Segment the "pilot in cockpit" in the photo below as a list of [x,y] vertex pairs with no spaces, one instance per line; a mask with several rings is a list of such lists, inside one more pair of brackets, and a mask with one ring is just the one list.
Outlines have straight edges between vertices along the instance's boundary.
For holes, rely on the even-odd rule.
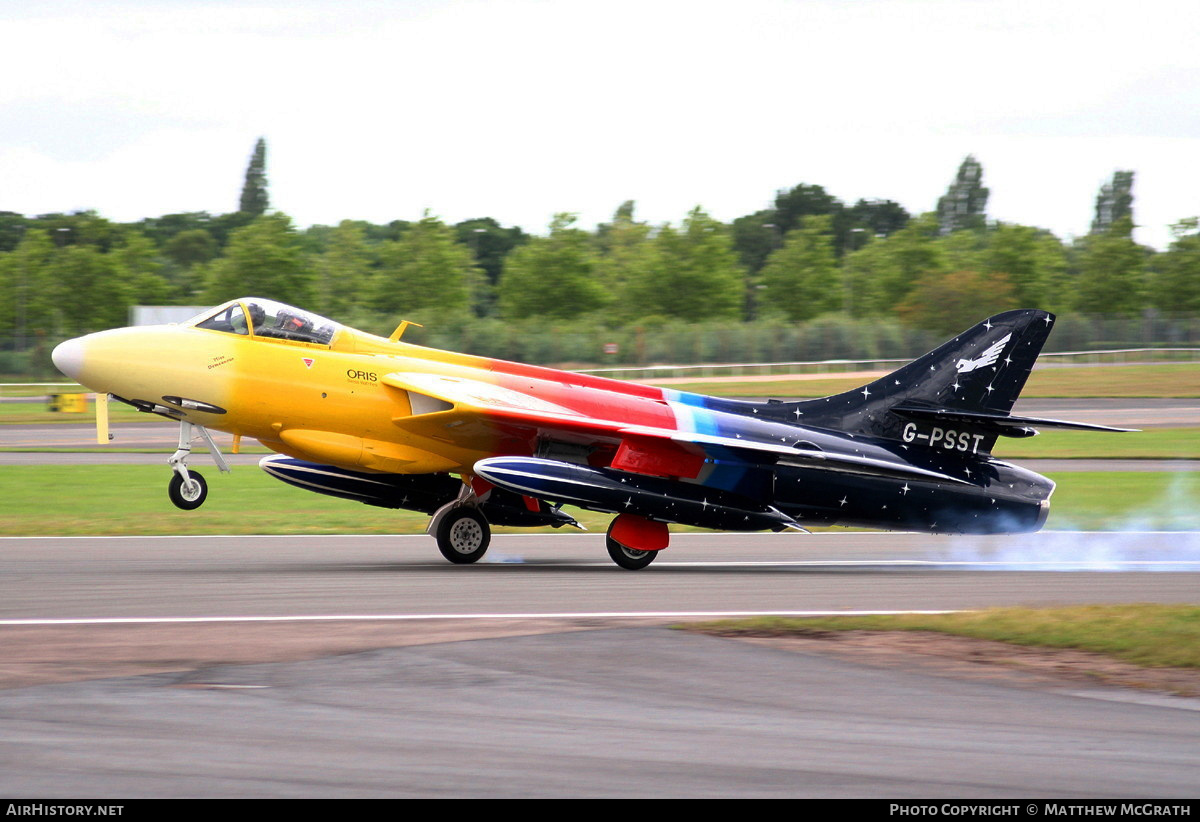
[[262,336],[266,328],[266,313],[263,307],[251,301],[247,306],[250,316],[250,324],[253,334]]

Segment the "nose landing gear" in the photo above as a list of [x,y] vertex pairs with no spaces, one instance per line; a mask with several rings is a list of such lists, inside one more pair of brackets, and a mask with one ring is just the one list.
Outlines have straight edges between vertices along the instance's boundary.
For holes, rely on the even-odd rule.
[[168,487],[168,494],[171,501],[175,506],[183,510],[193,510],[202,505],[207,496],[207,483],[200,472],[188,469],[186,461],[191,452],[191,444],[195,434],[199,435],[206,443],[220,471],[225,474],[231,470],[211,435],[204,427],[181,419],[177,451],[167,460],[174,473]]
[[171,501],[175,506],[183,510],[193,510],[202,505],[207,496],[207,482],[198,471],[182,468],[182,472],[173,474],[168,487],[168,494]]

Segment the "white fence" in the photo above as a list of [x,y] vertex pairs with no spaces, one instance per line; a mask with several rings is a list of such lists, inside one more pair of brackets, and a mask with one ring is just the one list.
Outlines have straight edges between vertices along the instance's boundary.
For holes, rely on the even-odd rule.
[[[582,373],[624,380],[648,380],[678,378],[693,378],[772,375],[827,374],[834,376],[839,373],[856,372],[890,371],[910,361],[912,357],[899,359],[835,360],[796,362],[634,366],[614,368],[580,369]],[[1097,365],[1161,364],[1200,361],[1200,348],[1137,348],[1090,351],[1041,353],[1037,364],[1038,368],[1086,364]]]

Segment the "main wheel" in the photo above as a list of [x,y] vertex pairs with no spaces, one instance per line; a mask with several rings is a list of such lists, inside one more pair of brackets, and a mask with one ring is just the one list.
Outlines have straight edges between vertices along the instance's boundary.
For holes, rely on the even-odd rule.
[[168,491],[171,502],[177,507],[184,510],[193,510],[201,506],[207,497],[207,483],[199,472],[189,469],[190,482],[185,483],[181,474],[174,473],[168,487]]
[[446,559],[455,564],[469,564],[478,561],[485,553],[490,542],[490,526],[482,514],[475,507],[461,506],[451,510],[444,515],[438,525],[436,535],[439,550]]
[[653,562],[659,551],[643,551],[632,548],[617,541],[610,535],[606,534],[606,545],[610,558],[620,567],[629,570],[639,570],[645,568]]

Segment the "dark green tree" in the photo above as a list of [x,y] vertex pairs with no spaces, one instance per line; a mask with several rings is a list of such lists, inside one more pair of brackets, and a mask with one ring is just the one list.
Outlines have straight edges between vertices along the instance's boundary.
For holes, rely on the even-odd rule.
[[127,325],[129,308],[135,301],[133,278],[128,271],[122,271],[114,255],[102,253],[95,245],[79,244],[56,250],[52,272],[58,314],[55,332],[64,335],[77,335]]
[[0,333],[12,333],[17,350],[25,350],[32,336],[52,333],[55,329],[56,303],[58,295],[54,277],[53,265],[56,249],[48,231],[41,228],[28,228],[24,232],[21,240],[13,251],[0,254]]
[[714,319],[738,319],[743,315],[747,274],[739,264],[727,227],[697,207],[686,218],[679,231],[665,224],[654,239],[656,263],[642,282],[630,284],[629,298],[642,316],[663,316],[695,321]]
[[616,319],[626,321],[635,319],[644,313],[632,293],[654,275],[660,263],[654,241],[651,239],[652,229],[647,223],[634,221],[632,211],[618,210],[612,223],[606,225],[606,231],[601,243],[602,251],[596,269],[596,277],[606,291],[617,296],[609,311]]
[[774,201],[775,223],[779,229],[781,237],[799,226],[800,219],[812,215],[826,215],[837,216],[845,209],[844,205],[838,198],[828,194],[821,185],[800,184],[792,188],[778,191]]
[[1080,241],[1078,268],[1075,278],[1073,308],[1084,313],[1134,315],[1143,308],[1145,299],[1145,275],[1147,252],[1132,240],[1133,221],[1127,216],[1115,221],[1107,232],[1084,236]]
[[164,267],[156,246],[144,235],[134,230],[128,230],[122,243],[111,250],[108,255],[111,259],[115,276],[123,280],[129,295],[135,305],[166,305],[173,295],[171,285],[164,275]]
[[770,254],[781,246],[783,234],[778,227],[776,210],[766,209],[734,219],[731,225],[731,238],[741,263],[751,274],[755,274],[761,270]]
[[266,172],[266,146],[265,139],[260,137],[257,141],[246,171],[244,184],[240,198],[239,211],[256,217],[264,214],[269,206]]
[[1115,171],[1111,182],[1103,184],[1096,198],[1095,215],[1091,228],[1091,234],[1099,234],[1109,231],[1115,223],[1123,218],[1133,219],[1132,205],[1133,201],[1132,189],[1134,180],[1134,171]]
[[210,232],[205,229],[200,228],[181,231],[170,238],[163,246],[163,253],[169,260],[182,269],[186,269],[200,263],[204,263],[214,259],[217,254],[217,244]]
[[26,228],[30,225],[30,221],[22,215],[14,212],[0,211],[0,252],[11,251],[17,247],[21,240]]
[[608,236],[616,224],[631,224],[636,222],[634,216],[637,201],[631,200],[626,200],[615,210],[612,222],[598,224],[596,230],[596,237],[598,245],[602,252],[608,252]]
[[453,228],[459,243],[471,250],[476,264],[484,273],[483,280],[473,295],[475,312],[481,317],[495,312],[496,292],[506,257],[515,249],[529,240],[529,236],[518,227],[505,228],[493,218],[476,218],[456,223]]
[[955,180],[950,186],[946,194],[939,199],[937,206],[937,216],[940,234],[945,235],[963,229],[980,229],[984,227],[986,219],[986,207],[989,190],[982,185],[983,167],[973,156],[968,155],[959,167]]
[[1017,298],[1007,275],[1000,273],[986,273],[974,271],[955,271],[949,274],[941,273],[925,275],[918,280],[906,298],[897,307],[896,313],[905,324],[934,331],[946,336],[962,331],[966,327],[993,314],[1018,307]]
[[257,296],[301,306],[311,305],[315,297],[313,285],[314,277],[301,247],[301,242],[288,216],[280,213],[261,216],[232,234],[224,255],[206,267],[205,299],[215,304],[241,296]]
[[[890,236],[906,226],[911,218],[910,213],[895,201],[875,199],[869,200],[861,199],[846,211],[852,228],[860,228],[879,238]],[[850,237],[850,245],[845,251],[853,251],[862,244],[862,240]]]
[[1200,219],[1193,217],[1174,224],[1171,228],[1174,240],[1166,252],[1157,256],[1152,281],[1151,297],[1154,305],[1165,313],[1200,315]]
[[982,254],[985,272],[1005,274],[1010,282],[1019,307],[1053,309],[1057,307],[1067,265],[1066,250],[1058,239],[1048,231],[1028,226],[1001,223],[993,226],[987,235],[986,246]]
[[159,247],[165,247],[174,236],[183,232],[204,230],[214,237],[210,228],[214,217],[206,212],[192,212],[162,215],[158,217],[146,218],[132,226],[149,238]]
[[59,213],[39,215],[30,225],[45,229],[54,240],[55,245],[60,248],[76,245],[89,245],[104,253],[122,242],[126,231],[125,227],[110,221],[91,210],[63,214]]
[[344,317],[349,310],[364,301],[364,291],[372,275],[373,254],[365,239],[365,230],[362,223],[346,220],[330,230],[325,248],[315,257],[316,283],[316,301],[313,308],[324,315],[336,318]]
[[842,292],[836,258],[832,243],[832,217],[828,215],[814,215],[803,218],[799,227],[786,236],[783,247],[771,254],[761,273],[761,281],[765,288],[758,295],[758,313],[779,312],[794,322],[809,319],[842,307]]
[[536,237],[507,255],[499,284],[499,306],[501,315],[507,318],[545,317],[559,319],[569,319],[600,309],[609,303],[612,297],[595,278],[598,258],[591,235],[573,226],[578,217],[571,214],[557,214],[552,221],[548,237]]
[[420,320],[432,312],[439,313],[442,323],[461,318],[470,306],[472,292],[482,278],[482,272],[474,264],[470,250],[456,241],[455,230],[427,212],[421,220],[411,225],[399,240],[385,243],[380,248],[380,266],[375,275],[375,307],[398,321],[405,318]]
[[878,245],[883,257],[883,266],[869,289],[879,313],[894,313],[901,302],[907,297],[918,281],[931,276],[947,273],[948,269],[945,253],[936,240],[938,225],[936,215],[926,214],[910,222],[906,227]]

